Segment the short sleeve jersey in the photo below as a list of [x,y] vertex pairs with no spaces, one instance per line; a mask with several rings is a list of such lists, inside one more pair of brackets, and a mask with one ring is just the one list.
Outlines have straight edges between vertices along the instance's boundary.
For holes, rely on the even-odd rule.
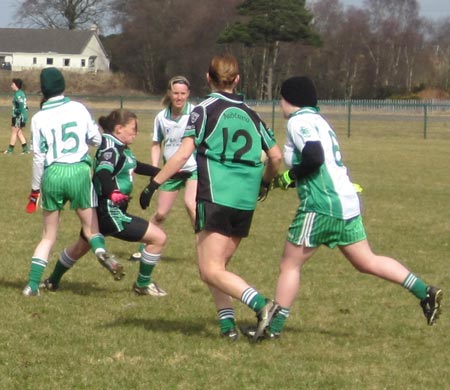
[[88,154],[89,148],[88,143],[92,139],[101,137],[98,127],[92,118],[85,106],[80,103],[72,101],[66,97],[60,96],[56,98],[52,98],[43,104],[42,109],[32,117],[31,125],[33,152],[45,154],[45,159],[44,166],[48,166],[55,162],[60,163],[74,163],[82,161],[91,161]]
[[198,181],[197,199],[201,199],[221,205],[243,210],[254,210],[256,206],[263,170],[261,159],[262,150],[267,151],[275,145],[273,133],[253,110],[244,103],[242,97],[238,95],[220,92],[211,94],[192,111],[185,133],[184,137],[195,137]]
[[96,173],[104,169],[111,173],[118,189],[122,193],[126,195],[131,194],[133,187],[133,181],[134,171],[137,165],[136,159],[131,150],[122,142],[112,135],[108,134],[103,134],[102,142],[96,153],[94,164],[94,186],[98,196],[103,197],[100,181],[96,177],[95,173]]
[[16,91],[15,91],[13,95],[12,104],[12,116],[15,117],[21,117],[22,121],[26,122],[28,119],[28,114],[27,99],[25,93],[20,89]]
[[[180,147],[186,126],[188,122],[190,114],[195,106],[188,102],[184,106],[181,116],[175,120],[171,118],[171,111],[169,107],[159,112],[155,118],[154,123],[153,138],[151,139],[155,142],[163,144],[163,160],[165,164]],[[192,172],[196,170],[196,161],[194,156],[192,154],[181,170],[188,172]]]
[[294,113],[290,117],[287,124],[287,132],[286,143],[284,147],[284,158],[286,165],[290,167],[301,162],[301,153],[307,141],[320,141],[324,151],[325,161],[317,172],[297,182],[297,192],[301,201],[299,208],[307,212],[311,211],[341,219],[350,219],[360,214],[360,208],[359,199],[347,173],[347,169],[343,163],[339,145],[336,135],[326,120],[319,114],[317,108],[305,107]]

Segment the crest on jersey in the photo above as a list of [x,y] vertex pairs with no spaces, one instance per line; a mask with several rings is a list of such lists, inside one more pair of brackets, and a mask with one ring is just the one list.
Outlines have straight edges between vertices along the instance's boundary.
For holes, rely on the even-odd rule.
[[194,112],[192,112],[190,118],[191,123],[195,123],[200,116],[198,113]]
[[104,159],[107,160],[111,160],[112,156],[112,152],[110,150],[109,152],[105,152],[103,155]]
[[307,137],[311,135],[310,129],[306,127],[302,127],[300,128],[300,132],[303,136]]

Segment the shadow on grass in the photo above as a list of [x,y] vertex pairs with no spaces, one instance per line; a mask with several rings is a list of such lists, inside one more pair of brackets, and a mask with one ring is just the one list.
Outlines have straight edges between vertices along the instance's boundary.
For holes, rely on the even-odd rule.
[[[57,292],[68,291],[74,294],[82,296],[88,296],[102,292],[109,291],[108,289],[101,287],[96,286],[91,283],[75,282],[64,282],[62,287]],[[26,285],[26,280],[10,280],[0,279],[0,286],[17,290],[21,291]],[[46,292],[46,294],[52,294],[52,292]]]
[[159,317],[157,318],[121,318],[106,324],[102,324],[101,328],[110,327],[112,328],[117,327],[126,327],[143,328],[149,331],[167,333],[180,333],[186,336],[194,336],[200,333],[209,337],[217,337],[217,335],[210,334],[207,330],[208,324],[204,322],[193,321],[188,319],[170,320]]

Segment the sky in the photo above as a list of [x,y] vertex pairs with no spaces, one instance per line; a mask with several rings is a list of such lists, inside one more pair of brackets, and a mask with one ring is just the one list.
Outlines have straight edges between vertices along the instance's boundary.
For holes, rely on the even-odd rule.
[[[421,15],[426,18],[433,20],[446,18],[450,18],[450,4],[449,0],[419,0]],[[0,0],[0,28],[14,27],[12,20],[15,10],[14,5],[18,1],[10,0]],[[362,7],[364,0],[339,0],[346,6],[352,5]]]

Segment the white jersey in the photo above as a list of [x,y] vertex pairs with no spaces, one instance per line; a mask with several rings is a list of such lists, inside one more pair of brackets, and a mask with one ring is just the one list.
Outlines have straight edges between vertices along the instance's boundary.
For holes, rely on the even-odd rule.
[[301,202],[299,208],[307,212],[311,211],[346,220],[354,217],[360,214],[360,208],[359,199],[347,173],[347,169],[343,163],[339,145],[335,133],[323,117],[319,115],[317,109],[310,107],[305,107],[291,115],[287,124],[287,139],[284,148],[284,161],[290,167],[301,162],[301,152],[307,141],[320,141],[324,151],[325,160],[318,172],[297,181],[297,191]]
[[32,189],[40,189],[40,181],[44,168],[54,163],[74,163],[89,160],[89,145],[98,146],[101,142],[101,134],[98,127],[89,112],[83,104],[71,101],[70,99],[63,96],[57,96],[50,99],[44,103],[40,111],[35,114],[32,118],[31,125],[33,157],[33,176]]
[[[165,164],[175,153],[180,147],[186,126],[189,120],[190,114],[194,107],[191,103],[187,102],[184,107],[181,115],[177,120],[171,119],[171,111],[169,107],[159,112],[155,118],[154,125],[153,136],[152,140],[157,143],[164,144],[163,149],[163,160]],[[194,155],[191,155],[181,170],[182,171],[192,172],[196,170],[197,166]]]

